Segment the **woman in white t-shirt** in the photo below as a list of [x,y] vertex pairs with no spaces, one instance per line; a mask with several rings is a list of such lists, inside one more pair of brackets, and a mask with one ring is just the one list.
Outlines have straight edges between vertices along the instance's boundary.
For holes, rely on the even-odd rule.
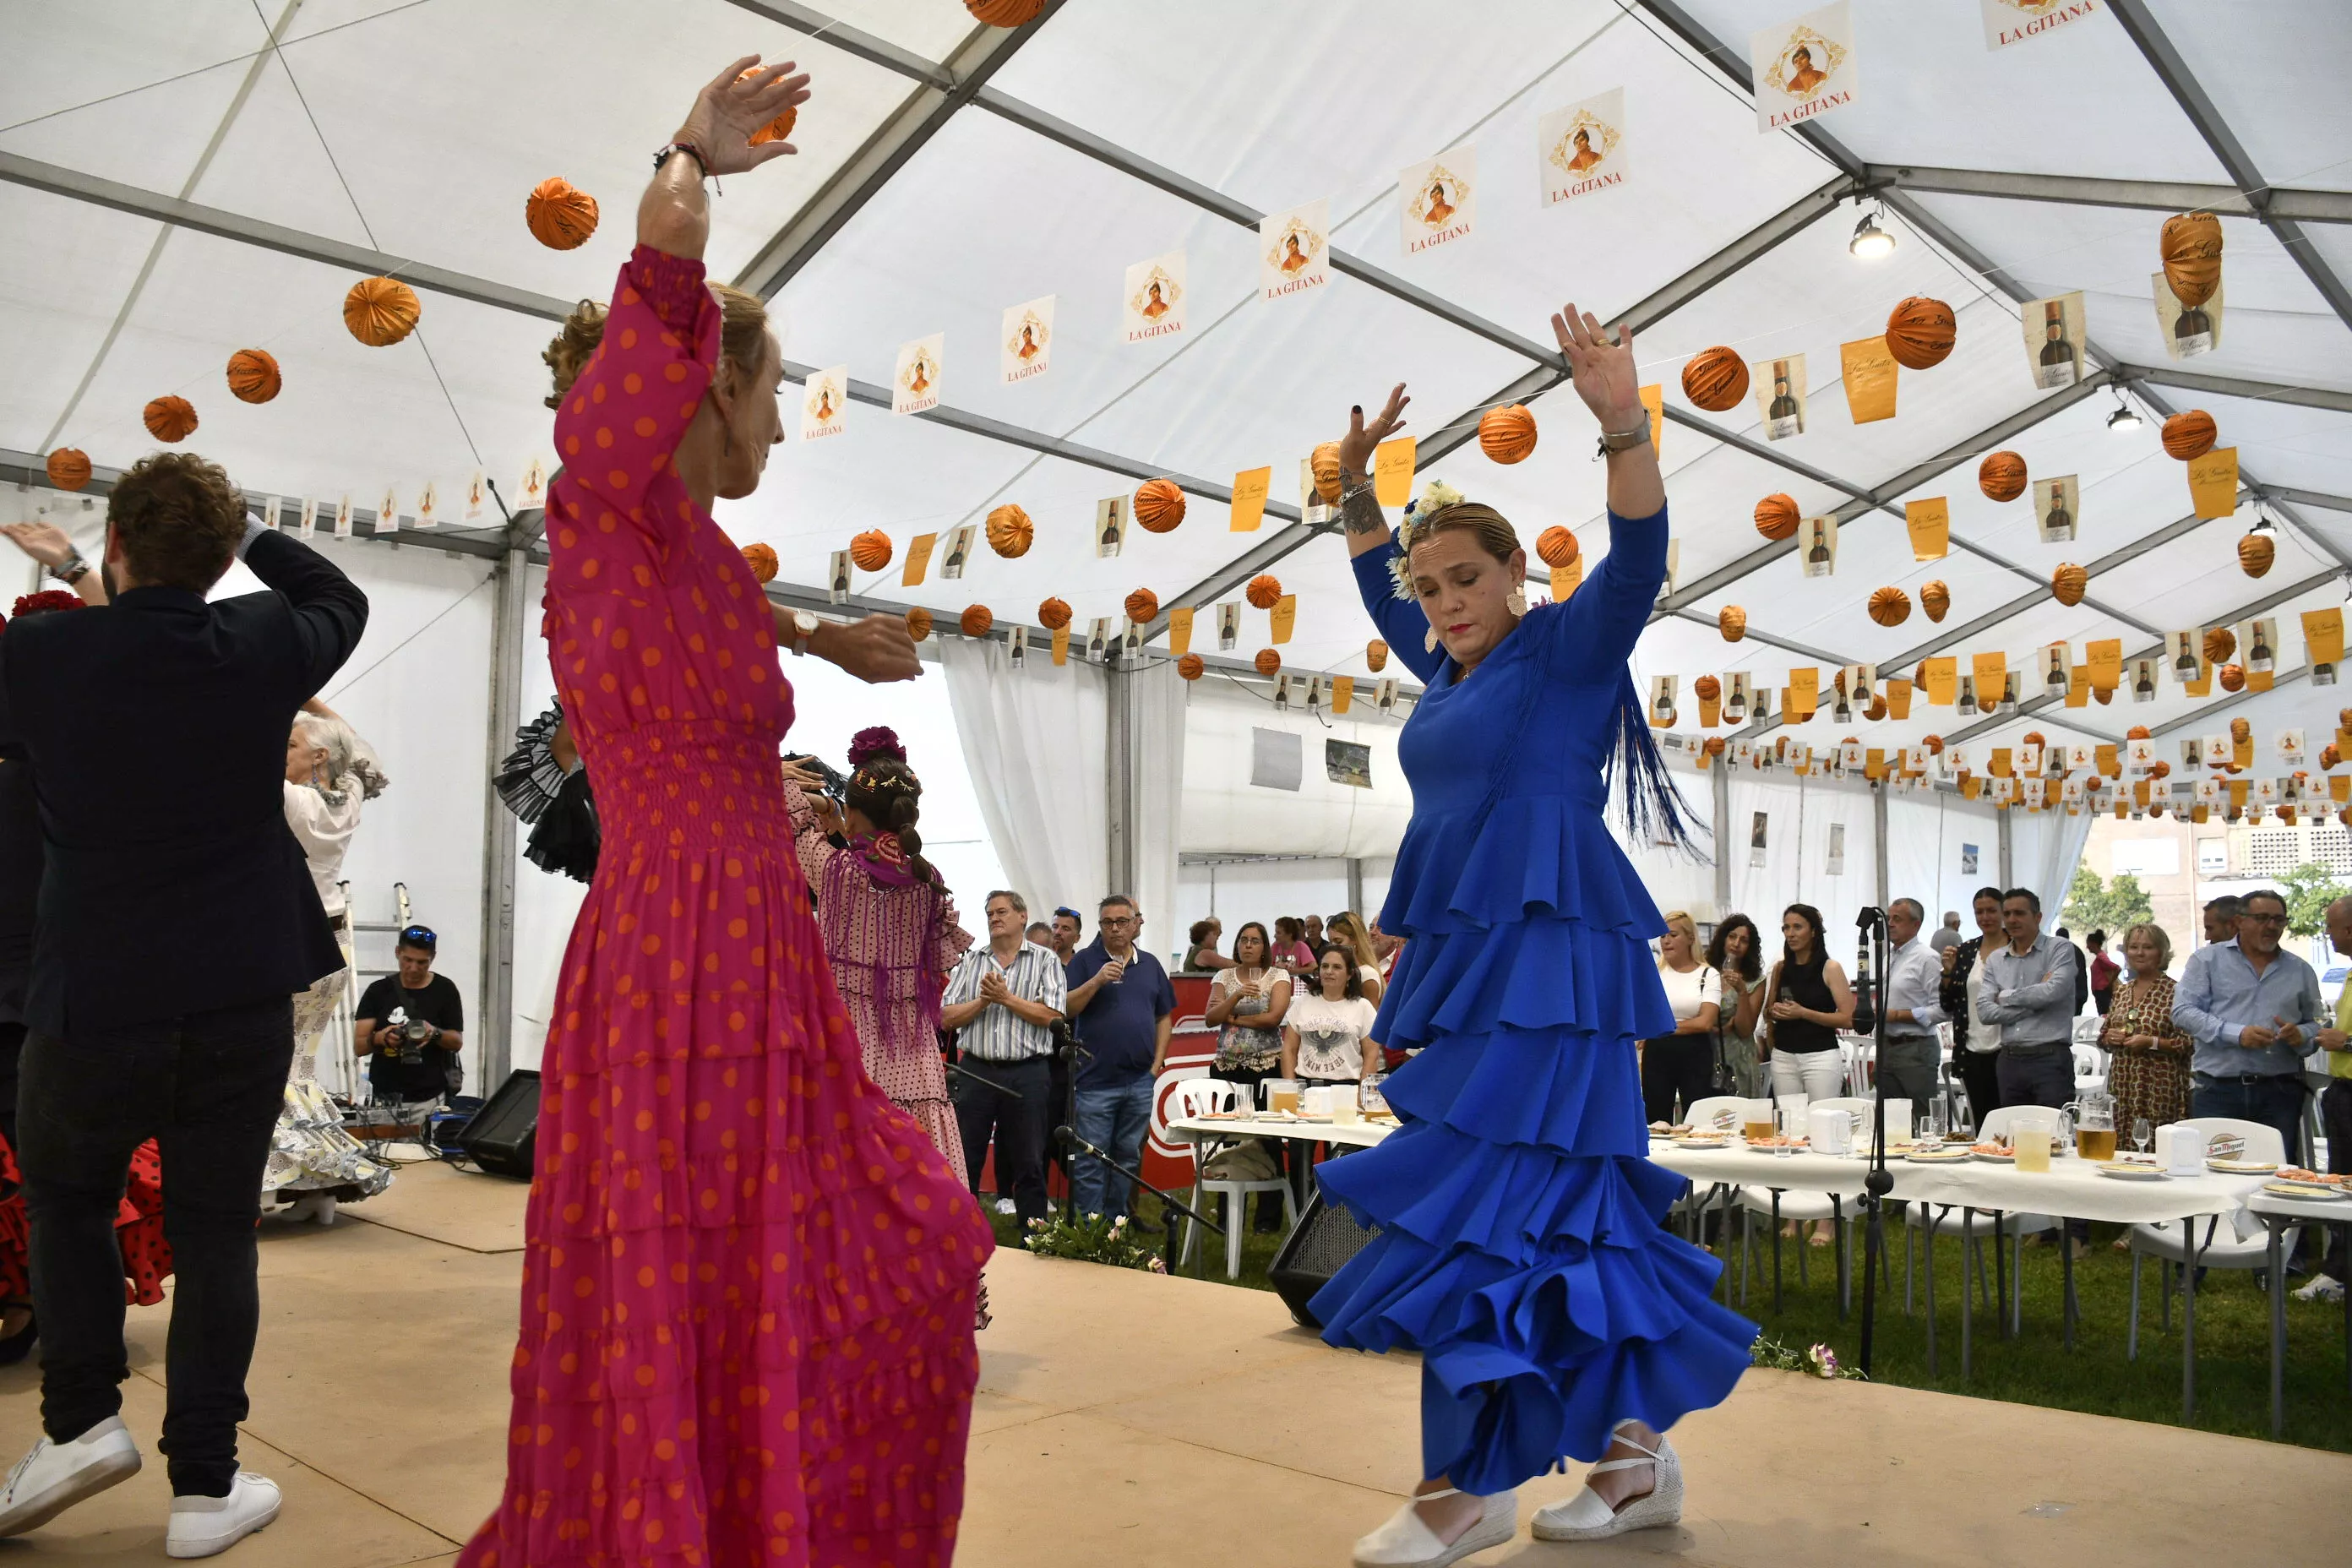
[[1370,1036],[1378,1010],[1363,994],[1362,983],[1351,951],[1334,942],[1324,947],[1317,969],[1318,985],[1293,1000],[1283,1022],[1283,1076],[1309,1083],[1356,1083],[1380,1068],[1380,1050]]
[[1658,972],[1676,1020],[1675,1032],[1643,1042],[1641,1072],[1645,1118],[1652,1122],[1674,1123],[1677,1109],[1686,1115],[1689,1106],[1710,1094],[1721,999],[1720,976],[1698,956],[1696,926],[1686,911],[1675,910],[1664,916],[1667,929],[1660,940]]

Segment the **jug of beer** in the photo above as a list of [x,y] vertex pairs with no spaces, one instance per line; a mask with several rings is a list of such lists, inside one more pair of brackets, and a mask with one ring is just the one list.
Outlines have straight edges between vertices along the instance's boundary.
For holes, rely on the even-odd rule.
[[2116,1150],[2114,1096],[2102,1087],[2082,1090],[2077,1099],[2063,1108],[2072,1117],[2077,1152],[2084,1159],[2100,1162],[2113,1161]]

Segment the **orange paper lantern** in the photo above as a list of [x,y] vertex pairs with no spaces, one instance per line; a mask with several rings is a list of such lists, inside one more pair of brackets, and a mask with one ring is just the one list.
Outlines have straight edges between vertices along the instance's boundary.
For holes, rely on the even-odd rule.
[[1134,494],[1132,507],[1137,522],[1148,531],[1158,533],[1171,531],[1181,522],[1185,514],[1186,500],[1182,489],[1168,478],[1157,478],[1145,481]]
[[1205,669],[1205,662],[1200,655],[1187,652],[1177,659],[1177,668],[1181,678],[1189,681],[1200,679]]
[[1338,502],[1342,492],[1342,470],[1339,443],[1327,441],[1314,448],[1310,458],[1310,469],[1318,495],[1324,502]]
[[966,10],[977,20],[986,26],[1007,29],[1021,26],[1035,17],[1043,9],[1045,0],[965,0]]
[[2332,742],[2322,748],[2319,757],[2320,763],[2323,770],[2331,770],[2340,765],[2342,761],[2341,752],[2337,744]]
[[2249,577],[2261,578],[2271,569],[2275,558],[2275,545],[2271,536],[2265,533],[2252,532],[2242,537],[2238,543],[2237,552],[2242,569]]
[[1366,659],[1369,669],[1376,674],[1384,668],[1390,655],[1389,647],[1383,640],[1375,639],[1367,644]]
[[927,639],[933,629],[933,616],[929,610],[920,606],[908,608],[905,618],[910,637],[918,642]]
[[1057,597],[1049,597],[1041,602],[1037,613],[1039,623],[1049,630],[1060,630],[1069,626],[1072,617],[1071,606]]
[[265,350],[245,349],[235,352],[228,359],[226,374],[228,388],[236,398],[250,404],[264,404],[274,398],[281,389],[282,382],[278,363]]
[[[748,140],[750,145],[757,146],[785,139],[791,134],[797,119],[797,106],[786,110],[765,126],[751,134]],[[769,67],[763,65],[752,68],[739,75],[738,81],[748,79]]]
[[1480,418],[1478,431],[1481,448],[1489,458],[1502,464],[1516,464],[1529,456],[1537,446],[1538,431],[1531,412],[1523,405],[1514,405],[1487,410]]
[[985,532],[990,547],[1002,557],[1016,558],[1025,553],[1034,539],[1034,524],[1024,510],[1017,505],[1007,503],[992,509],[986,519]]
[[[2219,675],[2220,684],[2224,691],[2234,694],[2242,689],[2245,683],[2244,670],[2236,663],[2223,665]],[[2236,723],[2243,721],[2233,721],[2233,730]]]
[[1282,658],[1278,650],[1270,647],[1260,650],[1255,657],[1255,667],[1261,675],[1271,677],[1278,673],[1282,665]]
[[1940,735],[1931,733],[1923,738],[1922,746],[1932,755],[1937,755],[1943,751],[1945,742]]
[[1726,748],[1725,741],[1719,736],[1711,736],[1706,740],[1702,748],[1706,754],[1711,758],[1718,758],[1725,754]]
[[979,638],[986,637],[992,626],[992,615],[985,605],[976,604],[967,607],[960,618],[960,628],[967,637]]
[[2231,719],[2229,727],[2232,741],[2242,744],[2252,740],[2251,721],[2242,716]]
[[362,279],[346,293],[342,313],[348,331],[363,344],[375,347],[390,346],[403,341],[416,327],[422,308],[415,292],[405,284],[386,276]]
[[1283,587],[1278,579],[1270,574],[1261,574],[1251,580],[1245,590],[1245,597],[1252,605],[1261,609],[1271,610],[1283,596]]
[[1580,548],[1576,535],[1564,526],[1554,525],[1546,529],[1538,537],[1537,548],[1538,556],[1547,565],[1556,569],[1565,567],[1578,559]]
[[2233,632],[2226,626],[2216,626],[2206,630],[2202,641],[2202,654],[2208,662],[2218,664],[2229,659],[2238,647]]
[[1950,608],[1950,595],[1948,588],[1941,580],[1933,580],[1922,585],[1919,603],[1932,623],[1940,623]]
[[1897,586],[1888,585],[1874,590],[1869,601],[1869,613],[1874,622],[1885,626],[1895,626],[1907,620],[1911,608],[1910,599],[1906,592]]
[[78,491],[89,484],[92,476],[92,466],[86,453],[77,448],[61,447],[48,454],[45,465],[46,473],[51,484],[61,489]]
[[1160,606],[1156,595],[1148,588],[1139,588],[1129,593],[1123,603],[1128,620],[1139,626],[1149,623],[1157,616]]
[[1686,398],[1698,408],[1713,412],[1724,412],[1737,405],[1748,391],[1749,376],[1748,366],[1737,353],[1727,346],[1717,345],[1705,350],[1687,363],[1682,374],[1682,384]]
[[2167,417],[2161,430],[2162,444],[2168,454],[2183,461],[2192,459],[2210,450],[2216,445],[2217,426],[2211,416],[2202,409],[2192,409]]
[[1724,640],[1737,643],[1744,637],[1748,625],[1748,615],[1742,606],[1728,605],[1718,611],[1718,629]]
[[1695,681],[1693,687],[1694,693],[1702,702],[1718,700],[1721,692],[1720,681],[1713,675],[1703,675]]
[[2024,459],[2014,451],[2003,450],[1990,454],[1980,462],[1979,476],[1979,489],[1987,498],[1998,502],[2013,500],[2025,492],[2029,482],[2029,472]]
[[1768,540],[1778,542],[1792,538],[1800,521],[1800,509],[1794,499],[1786,493],[1775,492],[1765,497],[1757,503],[1754,512],[1755,524],[1759,533]]
[[756,581],[763,584],[772,581],[779,570],[779,560],[774,549],[763,542],[755,542],[742,547],[741,553]]
[[2090,691],[2095,701],[2101,706],[2108,705],[2114,699],[2115,691],[2113,688],[2103,688],[2095,687]]
[[2182,306],[2192,308],[2207,302],[2218,286],[2224,236],[2217,217],[2210,213],[2194,212],[2172,216],[2163,226],[2160,242],[2162,267],[2168,286]]
[[2053,574],[2052,584],[2053,595],[2061,603],[2071,606],[2081,603],[2087,587],[2087,573],[2081,565],[2064,563]]
[[2125,736],[2127,741],[2151,739],[2151,733],[2146,725],[2134,725],[2127,729]]
[[893,545],[887,534],[878,530],[861,531],[853,540],[848,551],[853,563],[860,571],[877,572],[888,566],[893,555]]
[[597,201],[562,177],[552,176],[539,182],[526,200],[526,220],[530,230],[541,244],[556,250],[571,250],[585,243],[594,234],[600,217]]
[[1950,353],[1956,341],[1956,319],[1952,308],[1944,301],[1926,297],[1912,297],[1903,300],[1889,315],[1884,340],[1892,356],[1906,369],[1924,370],[1940,363]]
[[1888,715],[1889,710],[1883,696],[1874,695],[1864,711],[1864,716],[1874,721],[1884,721]]
[[151,401],[145,406],[142,416],[146,428],[159,440],[167,443],[176,443],[183,440],[197,427],[198,418],[191,404],[184,398],[175,395],[166,395]]
[[2160,759],[2152,763],[2147,771],[2152,779],[2160,781],[2168,777],[2171,771],[2169,763]]

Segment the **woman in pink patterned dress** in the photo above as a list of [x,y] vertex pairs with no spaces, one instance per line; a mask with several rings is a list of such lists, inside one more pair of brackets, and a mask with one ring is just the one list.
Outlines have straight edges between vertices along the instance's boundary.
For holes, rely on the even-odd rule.
[[[818,921],[835,984],[861,1043],[866,1073],[896,1104],[912,1115],[951,1164],[964,1158],[938,1041],[941,997],[948,977],[974,939],[960,926],[951,896],[922,855],[918,822],[921,786],[894,731],[877,726],[858,732],[847,754],[853,769],[840,812],[823,795],[791,788],[801,862],[815,893]],[[788,770],[787,787],[816,782]]]
[[757,299],[704,281],[705,175],[740,174],[793,148],[749,137],[806,96],[806,76],[734,63],[704,89],[639,207],[637,242],[605,314],[585,305],[548,354],[558,378],[560,475],[546,508],[551,557],[543,625],[561,703],[596,786],[604,849],[567,949],[545,1057],[504,1499],[460,1559],[467,1568],[945,1565],[952,1556],[975,1363],[974,1289],[992,1240],[955,1166],[868,1079],[822,951],[776,759],[793,705],[776,658],[780,635],[867,679],[912,679],[919,670],[903,625],[887,616],[814,630],[773,611],[709,507],[753,491],[780,430],[781,353]]

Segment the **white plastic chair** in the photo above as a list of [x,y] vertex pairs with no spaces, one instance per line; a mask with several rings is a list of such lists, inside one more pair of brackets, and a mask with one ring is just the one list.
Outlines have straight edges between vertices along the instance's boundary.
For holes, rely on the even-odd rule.
[[[1198,1209],[1208,1196],[1223,1195],[1229,1280],[1238,1277],[1249,1194],[1280,1193],[1286,1215],[1286,1231],[1297,1221],[1296,1203],[1289,1183],[1280,1175],[1261,1180],[1226,1180],[1212,1178],[1205,1173],[1209,1150],[1196,1146],[1196,1176],[1191,1204]],[[1227,1112],[1243,1108],[1248,1097],[1243,1087],[1227,1080],[1203,1079],[1181,1081],[1173,1090],[1182,1119],[1196,1118],[1211,1112]],[[1179,1265],[1189,1263],[1199,1237],[1199,1226],[1188,1218],[1181,1218],[1186,1232]]]
[[[1744,1307],[1752,1263],[1752,1216],[1761,1215],[1772,1225],[1793,1220],[1801,1225],[1798,1251],[1801,1282],[1809,1284],[1809,1247],[1802,1226],[1806,1222],[1830,1220],[1835,1227],[1842,1300],[1850,1292],[1850,1237],[1845,1225],[1859,1207],[1824,1191],[1811,1191],[1799,1187],[1739,1188],[1733,1200],[1741,1212],[1741,1300]],[[1874,1102],[1869,1096],[1853,1096],[1811,1100],[1806,1109],[1832,1108],[1869,1117]],[[1777,1310],[1780,1279],[1776,1255],[1774,1281]]]
[[1839,1045],[1841,1054],[1843,1087],[1847,1097],[1869,1097],[1873,1091],[1872,1071],[1875,1055],[1874,1041],[1866,1037],[1841,1036]]
[[[1695,1131],[1710,1130],[1737,1134],[1740,1130],[1747,1100],[1738,1096],[1709,1096],[1692,1102],[1685,1108],[1685,1119]],[[1676,1200],[1673,1211],[1689,1215],[1694,1213],[1699,1203],[1699,1184],[1694,1181],[1689,1191]],[[1725,1184],[1709,1184],[1709,1206],[1715,1206],[1718,1201],[1727,1202],[1739,1190],[1734,1185],[1723,1200],[1713,1198],[1712,1188]]]
[[2093,1089],[2105,1089],[2108,1079],[2107,1053],[2095,1044],[2076,1043],[2072,1047],[2074,1082],[2077,1096]]
[[[1986,1269],[1981,1249],[1984,1237],[1996,1230],[1993,1216],[1981,1211],[1966,1220],[1954,1210],[1922,1203],[1911,1203],[1906,1218],[1910,1229],[1923,1233],[1931,1243],[1937,1237],[1968,1235],[1977,1251],[1976,1271],[1990,1307],[1992,1273]],[[2059,1228],[2057,1221],[2049,1215],[2004,1212],[2000,1215],[1996,1246],[2007,1242],[2011,1253],[2012,1298],[2009,1307],[2014,1326],[2021,1316],[2021,1237]],[[2038,1106],[2009,1106],[1987,1113],[1974,1133],[1979,1142],[2007,1140],[2012,1121],[2021,1116],[2036,1115],[2055,1121],[2055,1110]],[[1906,1235],[1906,1315],[1911,1310],[1913,1239]]]
[[[2127,1336],[2127,1359],[2136,1359],[2142,1258],[2154,1256],[2161,1265],[2162,1328],[2168,1331],[2173,1268],[2185,1263],[2187,1250],[2179,1225],[2170,1221],[2133,1225],[2126,1236],[2132,1257],[2131,1313]],[[2269,1266],[2268,1231],[2259,1229],[2251,1239],[2240,1239],[2232,1227],[2221,1224],[2224,1215],[2207,1215],[2196,1241],[2198,1268],[2259,1271]],[[2168,1124],[2174,1129],[2192,1129],[2207,1142],[2219,1133],[2235,1134],[2244,1140],[2243,1158],[2250,1161],[2284,1161],[2284,1141],[2278,1129],[2249,1121],[2231,1118],[2200,1118]],[[2302,1229],[2295,1226],[2283,1237],[2280,1254],[2282,1267],[2292,1257]]]

